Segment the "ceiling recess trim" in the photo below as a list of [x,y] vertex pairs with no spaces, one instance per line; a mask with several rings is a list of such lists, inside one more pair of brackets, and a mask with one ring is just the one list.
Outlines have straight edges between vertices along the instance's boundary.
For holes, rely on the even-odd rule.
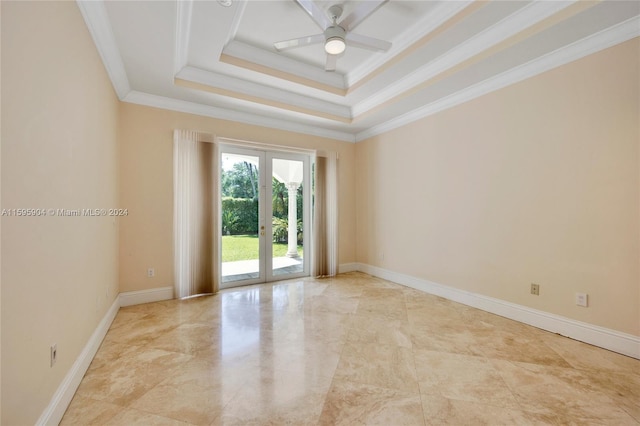
[[435,77],[487,51],[491,48],[510,39],[568,7],[575,2],[561,2],[536,2],[528,5],[499,21],[438,57],[426,62],[425,65],[415,70],[404,78],[388,86],[383,90],[354,105],[352,113],[355,118],[393,99],[398,98],[403,94],[419,86],[424,86]]
[[[184,81],[198,84],[202,90],[219,93],[223,90],[229,96],[243,99],[252,98],[254,102],[268,105],[280,104],[279,108],[287,110],[304,110],[308,114],[348,123],[352,122],[351,110],[348,106],[337,104],[296,93],[267,86],[257,83],[188,66],[176,75],[176,80]],[[176,81],[176,85],[185,85]]]
[[271,128],[327,138],[351,143],[355,142],[355,136],[351,133],[321,128],[316,126],[303,124],[288,120],[266,117],[256,114],[243,112],[186,101],[134,91],[131,91],[123,100],[124,102],[197,115],[218,119]]
[[247,2],[249,0],[236,0],[236,12],[234,16],[228,36],[228,37],[225,43],[225,46],[234,39],[236,35],[246,8]]
[[191,21],[193,6],[193,0],[183,0],[177,2],[177,10],[176,37],[174,74],[178,73],[181,69],[187,65],[188,57],[188,50],[191,27]]
[[376,70],[388,61],[393,60],[395,56],[400,54],[417,42],[445,23],[450,19],[473,3],[473,0],[468,0],[464,1],[444,2],[438,4],[428,15],[412,27],[419,28],[421,31],[409,31],[402,34],[404,35],[393,40],[393,44],[391,49],[383,54],[373,56],[368,60],[356,68],[348,72],[345,76],[346,86],[350,88],[365,78],[374,70]]
[[[336,130],[345,124],[335,123],[332,129],[308,123],[301,123],[289,118],[279,118],[264,116],[256,112],[245,112],[159,96],[131,90],[121,54],[117,45],[104,2],[100,0],[94,1],[77,0],[78,6],[118,97],[121,101],[226,120],[350,142],[360,141],[394,129],[526,79],[631,39],[640,36],[640,15],[634,17],[563,47],[538,58],[516,67],[405,114],[378,124],[359,132],[355,130]],[[176,68],[186,58],[188,41],[176,35]],[[188,20],[185,18],[193,13],[185,10],[189,6],[179,5],[183,10],[179,16],[183,17],[180,31],[188,36]],[[345,91],[344,79],[338,75],[333,76],[341,82],[339,90]],[[316,76],[309,76],[310,81]]]
[[356,134],[356,143],[383,133],[384,133],[426,117],[500,89],[527,79],[547,71],[640,36],[640,16],[637,16],[584,38],[533,60],[478,83],[446,97],[381,124],[373,126],[366,130]]
[[[235,40],[228,43],[223,50],[220,61],[237,65],[254,70],[258,68],[263,72],[274,77],[292,79],[296,82],[303,85],[343,96],[347,93],[343,75],[336,73],[328,73],[323,69],[269,51]],[[232,58],[239,59],[234,62]]]

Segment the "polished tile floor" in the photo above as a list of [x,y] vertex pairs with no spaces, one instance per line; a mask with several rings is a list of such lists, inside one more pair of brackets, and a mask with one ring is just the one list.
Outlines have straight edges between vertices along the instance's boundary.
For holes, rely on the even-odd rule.
[[305,279],[227,290],[214,296],[141,305],[121,309],[63,418],[62,424],[134,425],[235,424],[353,425],[368,424],[395,425],[452,424],[457,425],[595,424],[640,425],[640,361],[588,345],[360,273],[348,273],[332,279]]

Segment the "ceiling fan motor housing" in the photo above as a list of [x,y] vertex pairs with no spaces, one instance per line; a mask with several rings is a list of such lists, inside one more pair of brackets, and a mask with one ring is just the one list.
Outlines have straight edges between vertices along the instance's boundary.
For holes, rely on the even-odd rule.
[[[274,43],[275,49],[279,51],[324,42],[324,50],[327,54],[326,58],[325,71],[335,71],[336,62],[339,55],[343,54],[347,46],[347,35],[372,13],[389,0],[376,0],[360,1],[354,10],[345,18],[341,19],[344,10],[341,4],[333,4],[328,9],[324,9],[323,5],[316,4],[320,0],[295,0],[306,12],[319,27],[323,29],[323,33]],[[362,35],[349,34],[349,40],[353,42],[354,47],[363,48],[379,51],[386,51],[391,47],[391,43]]]
[[338,25],[332,25],[325,30],[325,36],[327,41],[331,39],[338,38],[344,40],[346,35],[346,31],[341,27]]

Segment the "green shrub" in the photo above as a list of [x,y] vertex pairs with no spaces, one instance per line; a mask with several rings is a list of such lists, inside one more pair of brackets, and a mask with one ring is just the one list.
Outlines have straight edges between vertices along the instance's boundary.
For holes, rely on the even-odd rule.
[[[274,217],[272,222],[273,242],[278,243],[288,243],[288,219],[276,218]],[[303,227],[302,220],[299,219],[297,222],[297,244],[301,246],[303,239]]]
[[239,235],[250,235],[258,233],[258,199],[224,197],[222,197],[222,222],[224,234]]

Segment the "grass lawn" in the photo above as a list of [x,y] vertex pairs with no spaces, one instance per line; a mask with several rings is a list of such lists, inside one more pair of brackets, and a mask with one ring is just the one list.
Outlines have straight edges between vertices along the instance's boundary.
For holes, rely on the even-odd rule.
[[[234,261],[258,259],[259,254],[258,245],[259,241],[257,235],[227,235],[222,237],[222,262],[230,262]],[[287,243],[273,243],[273,257],[284,257],[287,251]],[[298,253],[302,258],[303,252],[302,246],[298,245]]]

